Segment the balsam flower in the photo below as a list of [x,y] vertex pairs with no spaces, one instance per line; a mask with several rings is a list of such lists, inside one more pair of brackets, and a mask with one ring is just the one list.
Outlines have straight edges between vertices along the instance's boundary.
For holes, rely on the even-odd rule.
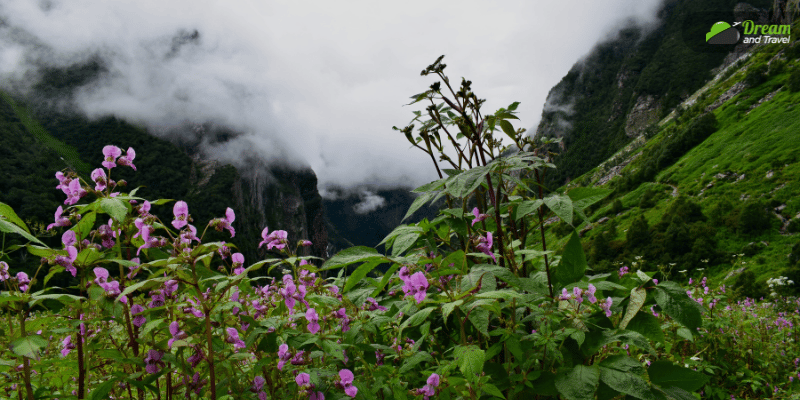
[[172,222],[173,228],[180,229],[187,225],[189,217],[188,208],[188,204],[184,201],[177,201],[173,208],[174,219]]
[[235,213],[229,206],[226,210],[225,217],[221,218],[214,219],[208,223],[209,225],[215,228],[217,231],[228,230],[231,235],[231,237],[235,237],[235,230],[232,226],[232,224],[235,220]]
[[596,288],[591,282],[588,286],[587,295],[588,300],[593,304],[597,302],[597,300],[595,296]]
[[111,145],[107,145],[101,150],[104,156],[104,160],[102,163],[103,166],[110,170],[116,166],[117,158],[121,156],[122,152],[120,148],[116,146]]
[[61,353],[62,357],[66,357],[69,354],[70,350],[75,349],[76,345],[72,343],[72,336],[68,336],[63,339],[61,343],[62,345]]
[[234,348],[238,350],[238,349],[242,349],[246,347],[246,345],[244,341],[240,339],[238,332],[235,328],[230,327],[226,329],[227,335],[226,342],[234,344]]
[[432,373],[428,378],[424,387],[416,390],[416,395],[424,395],[424,400],[428,400],[432,396],[436,395],[436,389],[440,382],[440,377],[437,373]]
[[492,252],[493,240],[492,232],[487,232],[486,237],[480,236],[478,238],[478,242],[475,247],[478,250],[490,256],[496,263],[496,259],[494,253]]
[[244,257],[242,253],[234,253],[232,256],[232,266],[234,270],[234,275],[239,275],[245,272],[245,268],[243,266],[244,261]]
[[73,179],[66,188],[66,190],[62,189],[68,196],[64,203],[68,205],[73,205],[77,203],[81,198],[87,194],[86,190],[83,189],[78,179]]
[[135,316],[134,317],[132,322],[135,327],[140,327],[146,323],[146,317],[140,314],[144,311],[144,307],[138,304],[134,304],[130,310],[131,314]]
[[339,371],[340,381],[336,384],[344,390],[345,394],[353,398],[355,398],[358,391],[357,387],[352,385],[354,377],[353,373],[348,369],[343,369]]
[[27,291],[30,280],[28,276],[25,272],[18,272],[15,277],[16,277],[17,281],[18,282],[20,291],[25,292]]
[[120,157],[117,161],[117,164],[121,166],[127,166],[131,167],[134,171],[136,171],[136,167],[133,163],[134,158],[135,159],[136,154],[133,148],[129,147],[127,151],[125,156]]
[[319,316],[314,308],[309,308],[306,312],[305,317],[308,321],[308,325],[307,327],[310,333],[315,334],[320,330],[320,325],[318,324]]
[[158,372],[164,365],[164,363],[160,361],[163,355],[162,353],[154,349],[150,349],[147,354],[144,360],[146,367],[145,369],[148,374],[154,374]]
[[63,217],[62,215],[64,211],[62,206],[59,206],[55,213],[55,222],[48,225],[46,229],[50,230],[55,227],[65,227],[71,225],[70,219],[67,217]]
[[188,336],[184,331],[180,330],[178,321],[172,321],[169,326],[169,331],[172,336],[168,341],[168,348],[172,349],[171,348],[174,342],[178,340],[182,340],[188,337]]
[[292,357],[291,353],[288,351],[289,349],[288,345],[284,343],[279,346],[278,355],[279,358],[278,369],[282,371],[283,368],[287,361],[289,361]]
[[268,250],[275,248],[279,250],[283,250],[288,243],[287,236],[288,238],[288,232],[281,230],[277,230],[270,233],[268,228],[264,228],[262,232],[262,240],[259,244],[259,248],[266,244]]
[[473,226],[477,223],[485,220],[488,216],[487,214],[481,214],[479,211],[478,207],[476,207],[471,211],[475,218],[472,221],[471,226]]
[[310,375],[307,373],[299,373],[295,378],[295,380],[298,386],[302,389],[304,389],[311,386],[310,383]]
[[0,282],[10,279],[9,269],[9,265],[6,262],[0,261]]
[[98,168],[91,172],[91,178],[95,184],[95,191],[101,191],[105,190],[108,186],[109,182],[106,174],[104,169]]
[[603,302],[599,303],[601,309],[605,310],[605,315],[609,318],[612,314],[610,308],[612,304],[612,300],[610,296]]
[[77,273],[77,270],[72,263],[77,259],[78,253],[77,248],[73,245],[77,244],[76,236],[74,231],[68,230],[62,236],[62,242],[66,251],[67,251],[68,256],[64,256],[62,255],[56,256],[55,261],[57,264],[62,266],[75,277]]

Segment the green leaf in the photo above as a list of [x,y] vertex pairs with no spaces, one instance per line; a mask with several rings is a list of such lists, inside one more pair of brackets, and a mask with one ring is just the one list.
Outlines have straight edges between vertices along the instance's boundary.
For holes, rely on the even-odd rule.
[[98,251],[93,247],[88,247],[80,252],[76,259],[76,263],[80,265],[88,266],[94,264],[97,260],[101,259],[104,254]]
[[512,335],[508,337],[505,341],[506,346],[511,353],[516,359],[516,362],[521,365],[526,359],[522,349],[521,344],[517,336]]
[[663,311],[669,316],[689,329],[693,335],[697,333],[697,328],[702,325],[702,316],[697,304],[694,300],[690,299],[684,290],[678,284],[668,281],[655,286],[654,298]]
[[375,291],[371,295],[371,297],[377,297],[389,281],[392,279],[393,275],[400,266],[401,265],[396,263],[391,266],[389,270],[385,272],[381,280],[376,287]]
[[115,379],[111,379],[101,384],[94,389],[92,391],[89,396],[89,400],[99,400],[108,399],[108,393],[112,390],[114,385],[117,381]]
[[47,346],[47,341],[39,335],[29,335],[29,336],[15,340],[11,345],[14,353],[20,356],[39,360],[38,354],[40,349]]
[[482,385],[482,390],[488,394],[503,399],[505,399],[505,397],[501,391],[494,385],[490,383],[486,383]]
[[476,382],[483,371],[484,357],[484,351],[477,346],[473,345],[468,345],[466,346],[456,346],[454,350],[454,362],[459,368],[466,379],[471,382]]
[[428,353],[424,351],[421,351],[416,353],[404,361],[398,372],[401,374],[403,374],[407,372],[419,364],[426,361],[432,361],[433,357]]
[[8,233],[16,233],[24,237],[30,241],[34,242],[46,247],[46,245],[38,239],[30,234],[27,230],[20,227],[15,224],[8,221],[4,219],[0,219],[0,231]]
[[558,195],[555,195],[544,198],[544,204],[558,216],[562,220],[567,224],[572,225],[573,217],[573,205],[572,201],[568,196]]
[[608,368],[623,372],[630,372],[641,376],[645,371],[641,363],[628,356],[622,355],[613,355],[600,362],[600,367]]
[[127,215],[128,210],[125,204],[121,200],[114,198],[105,198],[100,201],[101,209],[111,216],[114,219],[119,222],[124,221]]
[[457,301],[447,303],[443,305],[442,304],[443,319],[446,324],[447,320],[447,319],[450,313],[457,307],[462,304],[463,304],[463,300],[455,300]]
[[82,216],[81,220],[73,227],[69,230],[76,232],[77,240],[81,241],[87,237],[91,231],[94,226],[96,219],[96,212],[92,211]]
[[477,298],[502,299],[508,301],[515,299],[519,299],[523,298],[523,295],[512,290],[495,290],[493,291],[483,292],[474,296]]
[[648,369],[648,374],[652,383],[665,387],[674,386],[690,392],[693,392],[703,387],[708,382],[709,377],[701,373],[675,365],[668,361],[656,361],[651,363]]
[[597,365],[590,366],[577,365],[572,368],[565,368],[559,369],[555,379],[555,386],[559,393],[564,396],[567,400],[594,400],[594,395],[597,390],[599,383],[599,377],[600,373]]
[[[436,194],[435,192],[430,192],[419,196],[415,198],[401,222],[404,221],[411,216],[418,210],[432,199]],[[437,183],[436,181],[431,183]]]
[[321,271],[343,267],[358,262],[367,262],[382,257],[374,248],[363,246],[356,246],[341,251],[325,262],[320,270]]
[[362,281],[367,275],[370,272],[377,266],[383,263],[385,263],[385,259],[374,259],[360,265],[348,278],[345,285],[343,289],[343,293],[347,292],[351,289],[358,283]]
[[602,382],[617,391],[642,400],[657,400],[650,389],[650,385],[642,377],[630,372],[625,372],[609,368],[601,367],[599,369]]
[[[329,340],[323,340],[321,343],[323,350],[328,354],[342,361],[344,360],[344,348],[339,344]],[[317,337],[313,337],[309,340],[317,340]]]
[[64,266],[56,265],[51,267],[44,279],[44,287],[47,287],[47,284],[49,281],[54,275],[64,271],[65,270]]
[[619,325],[619,329],[626,329],[629,323],[639,311],[643,305],[646,299],[646,289],[639,287],[632,289],[628,306],[626,313]]
[[533,200],[525,201],[521,202],[515,209],[515,214],[514,219],[518,220],[531,213],[538,210],[544,203],[544,201],[540,199]]
[[631,320],[627,326],[627,329],[633,331],[637,332],[654,342],[658,342],[665,343],[665,338],[660,326],[660,321],[654,316],[646,312],[638,312]]
[[653,385],[653,390],[667,396],[669,400],[696,400],[696,397],[690,393],[678,387],[673,386],[669,387],[661,387],[657,385]]
[[416,326],[424,322],[428,317],[432,311],[436,309],[436,307],[427,307],[427,308],[420,310],[413,315],[405,321],[403,323],[400,327],[401,330],[407,327],[411,327]]
[[24,230],[30,234],[30,231],[22,219],[19,218],[15,212],[12,207],[4,203],[0,202],[0,219],[5,219],[16,225]]
[[392,247],[392,256],[398,256],[410,249],[418,239],[422,233],[422,229],[418,227],[408,227],[412,228],[405,231],[397,236],[394,240]]
[[489,322],[490,311],[481,307],[472,308],[468,314],[468,318],[479,331],[485,335],[489,336],[488,330]]
[[500,126],[503,131],[507,135],[512,138],[516,137],[516,133],[512,125],[512,124],[505,120],[501,120],[500,122]]
[[564,286],[579,281],[584,275],[587,265],[586,259],[577,233],[573,231],[572,235],[564,248],[564,252],[560,263],[555,269],[554,274],[554,278]]

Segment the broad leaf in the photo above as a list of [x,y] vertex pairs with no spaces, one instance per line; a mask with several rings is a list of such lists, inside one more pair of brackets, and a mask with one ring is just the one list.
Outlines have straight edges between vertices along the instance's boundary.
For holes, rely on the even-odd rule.
[[347,292],[366,277],[368,273],[372,271],[375,267],[385,262],[385,260],[381,259],[374,259],[360,265],[348,278],[345,285],[343,289],[343,293]]
[[555,268],[554,275],[555,280],[563,286],[579,281],[584,275],[587,265],[586,259],[577,233],[573,231],[572,235],[564,248],[564,252],[560,264]]
[[102,210],[109,214],[112,218],[120,222],[124,221],[127,215],[128,210],[125,204],[120,199],[114,198],[103,198],[100,203]]
[[656,398],[650,390],[650,385],[642,377],[630,372],[623,372],[615,369],[607,368],[600,366],[600,379],[608,386],[615,390],[633,397],[644,400],[655,400]]
[[28,240],[39,244],[46,247],[46,245],[38,239],[29,233],[21,227],[4,219],[0,219],[0,232],[12,233],[16,233],[24,237]]
[[681,367],[668,361],[656,361],[651,363],[648,369],[648,374],[652,383],[665,387],[674,386],[690,392],[696,391],[703,387],[708,382],[709,377],[699,372],[694,371],[690,369]]
[[0,219],[5,219],[16,225],[24,230],[30,234],[30,231],[22,219],[21,220],[14,211],[12,207],[4,203],[0,202]]
[[559,393],[564,396],[567,400],[594,400],[594,395],[598,388],[600,372],[598,366],[594,365],[592,366],[576,365],[575,367],[559,369],[555,379],[555,386]]
[[572,199],[574,207],[582,210],[603,199],[613,192],[612,190],[608,189],[594,188],[584,187],[580,187],[571,190],[566,194]]
[[18,339],[11,343],[12,350],[15,354],[29,358],[39,359],[38,354],[40,349],[47,346],[47,341],[39,335],[31,335],[26,337]]
[[375,248],[363,246],[356,246],[341,251],[325,262],[320,270],[321,271],[343,267],[356,262],[367,262],[382,257]]
[[573,206],[572,201],[569,197],[561,195],[555,195],[544,198],[544,204],[558,216],[562,220],[567,224],[572,225],[573,217]]
[[483,371],[484,357],[484,351],[477,346],[473,345],[468,345],[466,346],[457,346],[454,350],[454,362],[459,368],[466,379],[471,382],[476,382]]
[[654,342],[658,342],[665,343],[665,338],[660,326],[660,320],[647,312],[638,312],[632,319],[627,326],[627,330],[634,331],[639,333]]
[[629,304],[625,315],[619,325],[619,329],[625,329],[644,304],[646,297],[646,289],[638,287],[631,290],[631,296],[630,294]]
[[426,361],[432,361],[433,357],[428,353],[424,351],[421,351],[416,353],[404,361],[398,372],[401,374],[403,374],[407,372],[419,364]]
[[663,311],[672,318],[689,329],[692,334],[696,334],[697,330],[702,324],[702,315],[696,302],[689,298],[684,289],[675,283],[667,281],[655,286],[654,298]]
[[76,232],[77,240],[81,241],[87,237],[93,228],[96,220],[96,212],[92,211],[82,216],[81,220],[73,227],[69,230]]
[[404,322],[400,327],[401,330],[407,327],[411,327],[419,325],[425,321],[433,310],[434,310],[438,307],[428,307],[417,312]]

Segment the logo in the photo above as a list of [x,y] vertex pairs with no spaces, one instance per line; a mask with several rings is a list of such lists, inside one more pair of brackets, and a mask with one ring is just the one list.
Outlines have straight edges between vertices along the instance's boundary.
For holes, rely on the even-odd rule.
[[741,37],[739,31],[726,22],[719,21],[714,24],[706,35],[706,41],[708,44],[719,45],[728,45],[737,43]]
[[[740,43],[752,43],[756,44],[763,43],[783,43],[788,44],[790,39],[791,29],[791,25],[782,25],[770,24],[760,25],[756,24],[751,20],[746,20],[743,22],[735,22],[732,26],[726,22],[722,21],[714,23],[706,34],[706,43],[712,45],[730,45]],[[741,33],[736,27],[740,25],[743,28]]]

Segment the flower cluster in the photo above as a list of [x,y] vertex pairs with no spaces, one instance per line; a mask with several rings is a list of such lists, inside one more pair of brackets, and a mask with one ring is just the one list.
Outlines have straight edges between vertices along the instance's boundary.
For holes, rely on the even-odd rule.
[[409,276],[410,270],[405,266],[400,268],[398,273],[399,277],[404,283],[402,289],[406,297],[407,296],[413,296],[418,305],[426,298],[429,285],[428,281],[423,272],[417,272]]

